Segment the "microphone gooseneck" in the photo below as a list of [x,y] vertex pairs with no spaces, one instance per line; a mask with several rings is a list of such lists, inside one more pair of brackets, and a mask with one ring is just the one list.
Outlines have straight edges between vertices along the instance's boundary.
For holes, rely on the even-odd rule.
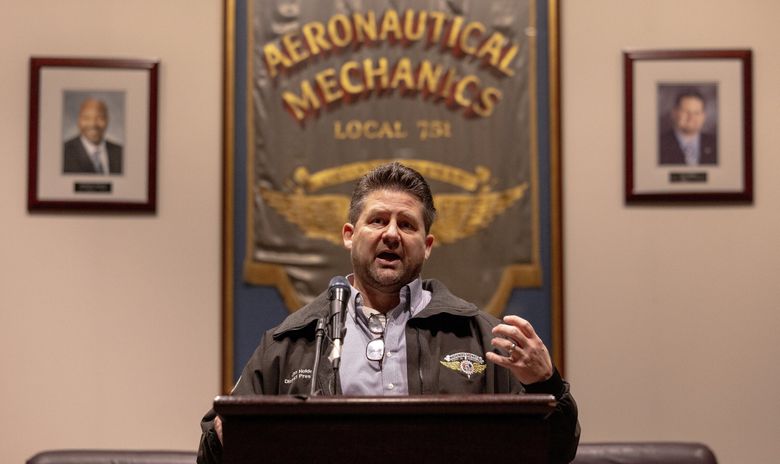
[[326,316],[318,319],[315,331],[315,342],[316,346],[315,351],[315,359],[312,371],[310,390],[310,396],[315,396],[319,393],[317,381],[318,377],[322,346],[325,335],[325,329],[327,322]]

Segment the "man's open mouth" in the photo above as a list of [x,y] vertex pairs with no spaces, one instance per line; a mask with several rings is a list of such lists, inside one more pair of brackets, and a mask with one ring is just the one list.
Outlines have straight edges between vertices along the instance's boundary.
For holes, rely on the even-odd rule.
[[377,257],[381,260],[390,262],[400,260],[400,256],[394,253],[390,252],[382,252],[377,255]]

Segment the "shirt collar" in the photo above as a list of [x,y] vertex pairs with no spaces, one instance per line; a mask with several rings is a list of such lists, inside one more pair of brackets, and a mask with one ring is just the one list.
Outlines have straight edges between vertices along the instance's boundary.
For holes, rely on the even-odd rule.
[[[400,298],[399,305],[394,308],[387,313],[390,317],[400,309],[402,310],[409,310],[412,317],[420,312],[431,298],[424,298],[424,292],[428,292],[422,288],[422,279],[419,277],[408,284],[401,288],[399,296]],[[367,318],[363,311],[356,311],[356,308],[362,308],[362,297],[358,289],[352,285],[354,273],[347,276],[351,289],[351,295],[347,310],[358,318],[362,319],[363,317]]]
[[80,136],[81,142],[87,152],[91,155],[95,153],[96,151],[100,150],[101,152],[105,152],[105,139],[101,140],[99,144],[94,144],[89,141],[86,137]]

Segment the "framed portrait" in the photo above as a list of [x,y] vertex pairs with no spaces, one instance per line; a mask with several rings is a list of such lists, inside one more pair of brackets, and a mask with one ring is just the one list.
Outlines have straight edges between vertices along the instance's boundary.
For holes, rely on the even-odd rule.
[[490,0],[463,3],[428,0],[379,0],[342,2],[250,0],[225,0],[225,108],[223,312],[223,389],[229,392],[264,333],[324,290],[333,276],[347,274],[352,268],[341,237],[352,189],[359,177],[378,164],[396,160],[417,170],[430,182],[438,215],[431,231],[437,244],[423,271],[423,277],[440,280],[459,295],[494,315],[515,314],[528,319],[549,347],[557,367],[563,370],[563,338],[558,49],[559,2],[555,0]]
[[752,134],[752,57],[750,49],[734,50],[649,50],[624,52],[625,96],[625,202],[630,203],[657,202],[723,202],[750,203],[753,198]]
[[30,61],[30,90],[28,184],[28,210],[95,211],[123,211],[156,212],[156,168],[158,73],[159,61],[139,59],[103,59],[48,57],[32,57]]

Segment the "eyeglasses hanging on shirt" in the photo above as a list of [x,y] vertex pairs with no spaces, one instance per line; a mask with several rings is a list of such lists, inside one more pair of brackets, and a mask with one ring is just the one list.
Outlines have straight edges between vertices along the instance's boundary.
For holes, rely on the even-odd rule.
[[380,314],[372,314],[368,320],[368,328],[371,333],[379,336],[369,342],[366,347],[366,356],[368,360],[381,362],[384,356],[385,345],[384,340],[384,335],[386,323],[386,315]]

